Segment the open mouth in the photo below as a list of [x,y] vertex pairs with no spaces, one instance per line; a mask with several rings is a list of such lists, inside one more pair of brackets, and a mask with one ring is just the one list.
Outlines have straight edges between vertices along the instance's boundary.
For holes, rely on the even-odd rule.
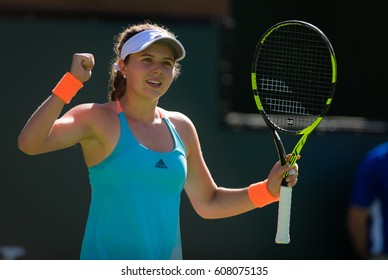
[[154,87],[159,87],[161,84],[161,82],[156,80],[146,80],[147,84],[148,84]]

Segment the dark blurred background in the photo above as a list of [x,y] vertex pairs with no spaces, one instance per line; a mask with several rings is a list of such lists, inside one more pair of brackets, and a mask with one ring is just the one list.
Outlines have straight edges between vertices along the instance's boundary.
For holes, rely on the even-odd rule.
[[[302,152],[300,182],[294,190],[291,227],[291,244],[277,246],[274,241],[277,217],[277,203],[233,218],[218,220],[204,220],[195,214],[185,195],[182,196],[181,219],[183,249],[185,259],[355,259],[345,225],[348,198],[356,166],[366,151],[387,139],[388,116],[385,103],[387,54],[384,49],[387,38],[382,3],[375,1],[353,1],[338,8],[335,1],[275,1],[201,0],[190,1],[168,0],[0,0],[0,76],[2,96],[0,115],[4,127],[0,141],[3,151],[2,178],[0,188],[0,259],[78,259],[90,200],[90,190],[87,171],[79,146],[30,158],[17,149],[18,134],[29,117],[50,93],[55,84],[69,68],[73,52],[90,52],[95,55],[96,63],[92,78],[67,108],[83,102],[105,102],[107,98],[110,63],[113,57],[114,36],[129,24],[149,20],[163,24],[171,29],[186,47],[187,57],[182,63],[183,73],[160,103],[164,108],[180,111],[190,117],[197,127],[206,161],[217,184],[229,187],[241,187],[266,177],[277,157],[270,133],[261,124],[252,96],[250,77],[251,61],[256,44],[263,32],[276,22],[291,19],[305,20],[319,27],[332,41],[338,60],[338,83],[334,101],[328,117],[310,138]],[[290,150],[297,139],[285,140],[286,149]]]

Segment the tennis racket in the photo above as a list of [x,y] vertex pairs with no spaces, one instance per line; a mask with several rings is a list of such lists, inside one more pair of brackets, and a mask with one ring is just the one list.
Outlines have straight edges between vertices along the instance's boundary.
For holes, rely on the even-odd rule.
[[[251,77],[253,92],[257,107],[266,124],[272,133],[279,159],[282,165],[289,163],[294,165],[308,137],[320,123],[326,114],[331,103],[334,94],[337,74],[336,57],[330,42],[323,32],[313,25],[304,21],[294,20],[288,20],[276,24],[267,30],[260,40],[256,47],[253,60]],[[288,244],[290,240],[289,228],[290,224],[292,187],[288,187],[285,179],[290,174],[286,173],[283,177],[279,201],[277,232],[275,242],[279,244]],[[301,136],[292,151],[290,158],[286,162],[286,152],[278,131],[290,135],[297,135]]]

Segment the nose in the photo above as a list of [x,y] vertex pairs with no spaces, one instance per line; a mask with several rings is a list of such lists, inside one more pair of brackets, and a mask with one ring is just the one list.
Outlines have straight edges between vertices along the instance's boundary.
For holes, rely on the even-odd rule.
[[152,70],[153,73],[161,73],[162,71],[162,67],[161,63],[157,62],[156,61],[153,65]]

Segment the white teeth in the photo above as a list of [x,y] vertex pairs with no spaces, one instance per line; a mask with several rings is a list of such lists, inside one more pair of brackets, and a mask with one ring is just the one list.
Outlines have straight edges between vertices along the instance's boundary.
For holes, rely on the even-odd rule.
[[147,80],[147,82],[160,85],[161,83],[161,82],[153,80]]

